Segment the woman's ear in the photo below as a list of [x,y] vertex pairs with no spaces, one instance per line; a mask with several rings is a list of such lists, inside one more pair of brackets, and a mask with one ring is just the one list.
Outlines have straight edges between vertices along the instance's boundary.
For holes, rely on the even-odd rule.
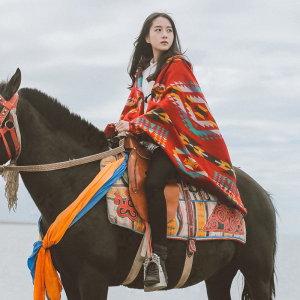
[[149,43],[150,43],[150,39],[148,34],[145,38],[146,42]]

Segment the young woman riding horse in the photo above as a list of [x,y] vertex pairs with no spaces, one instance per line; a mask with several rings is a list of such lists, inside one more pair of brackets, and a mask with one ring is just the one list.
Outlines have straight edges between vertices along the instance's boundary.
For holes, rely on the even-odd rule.
[[[146,268],[146,274],[144,280],[144,286],[151,286],[160,283],[159,272],[159,266],[166,275],[165,262],[167,255],[166,239],[167,221],[166,202],[164,194],[164,189],[170,179],[178,174],[185,180],[196,185],[200,185],[216,195],[219,199],[235,206],[245,215],[246,210],[241,202],[240,196],[235,183],[235,175],[226,146],[199,86],[193,74],[191,64],[183,57],[177,32],[174,22],[169,15],[162,13],[153,13],[145,20],[140,34],[136,41],[129,70],[132,81],[130,94],[119,121],[115,124],[116,132],[128,131],[137,135],[142,143],[152,152],[151,162],[145,182],[145,190],[147,201],[149,223],[151,227],[153,252],[152,259]],[[162,280],[167,283],[167,277]],[[158,288],[165,287],[160,284]]]
[[[135,98],[129,99],[127,109],[132,108],[132,120],[122,118],[134,124],[133,128],[144,128],[147,135],[159,145],[171,160],[182,177],[186,171],[187,177],[206,187],[210,185],[210,177],[218,183],[210,187],[221,200],[231,203],[245,213],[242,206],[219,191],[226,185],[229,196],[232,189],[230,183],[230,171],[221,139],[217,139],[218,145],[211,138],[220,137],[209,116],[211,116],[198,86],[187,74],[192,74],[183,59],[175,57],[161,70],[152,89],[156,93],[149,102],[148,114],[134,113],[134,107],[143,109],[143,103],[136,102]],[[193,256],[192,269],[183,288],[191,286],[205,280],[209,300],[231,300],[230,291],[233,280],[239,269],[245,278],[242,299],[263,300],[274,300],[275,292],[276,214],[269,194],[253,179],[239,168],[235,168],[239,192],[248,211],[245,220],[247,231],[247,240],[246,244],[231,240],[216,240],[196,241],[197,249]],[[47,250],[51,255],[54,267],[60,274],[62,283],[68,299],[76,300],[107,299],[108,288],[112,286],[125,285],[130,288],[145,289],[142,272],[129,284],[124,283],[131,271],[133,263],[142,240],[142,236],[133,231],[110,223],[107,216],[107,203],[104,198],[67,231],[59,243]],[[25,88],[19,89],[21,81],[21,73],[19,68],[9,81],[0,83],[1,110],[12,107],[17,91],[19,99],[16,113],[22,139],[22,150],[17,162],[17,166],[29,166],[68,161],[108,151],[108,144],[104,134],[92,125],[71,112],[57,101],[36,89]],[[41,230],[45,235],[51,225],[63,210],[73,203],[99,172],[99,162],[95,161],[84,165],[50,172],[20,172],[22,179],[32,198],[42,215]],[[185,241],[167,239],[168,255],[166,266],[169,275],[167,289],[174,289],[181,280],[186,258],[187,246]],[[0,136],[0,172],[7,167],[2,165],[10,160],[6,145],[10,150],[12,160],[16,159],[16,144],[5,134],[6,142]],[[9,121],[10,113],[0,126],[5,131],[16,130]],[[213,178],[210,166],[214,166],[214,161],[222,171],[215,169]],[[53,299],[61,299],[58,290],[51,289],[57,297],[49,297]],[[192,128],[204,124],[213,130]],[[175,113],[167,105],[177,104]],[[134,85],[131,93],[140,93]],[[175,149],[169,142],[176,141]],[[177,116],[185,128],[180,127]],[[178,129],[178,138],[173,127]],[[217,147],[209,148],[210,143]],[[36,280],[37,284],[44,282]],[[222,173],[222,177],[216,175]]]

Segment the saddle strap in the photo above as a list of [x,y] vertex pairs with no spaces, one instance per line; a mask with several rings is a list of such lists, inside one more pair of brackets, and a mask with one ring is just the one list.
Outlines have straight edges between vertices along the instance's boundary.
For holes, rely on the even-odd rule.
[[182,274],[180,279],[174,288],[179,288],[183,286],[186,282],[190,275],[190,274],[192,267],[194,255],[194,253],[190,254],[189,250],[187,249],[186,253],[186,257],[184,266]]
[[196,252],[196,248],[194,235],[195,229],[194,214],[194,210],[192,205],[190,196],[187,184],[183,181],[181,183],[182,190],[182,194],[184,198],[186,206],[187,215],[188,231],[188,249],[190,253],[190,255],[195,252]]
[[[144,235],[136,255],[130,271],[127,277],[122,284],[123,285],[128,285],[134,281],[139,273],[139,272],[146,257],[150,257],[149,248],[149,240],[148,242],[149,237],[145,231]],[[192,267],[194,255],[194,253],[191,253],[187,248],[185,262],[183,270],[181,277],[178,282],[174,288],[179,288],[183,286],[186,282],[190,275],[190,274]],[[151,230],[149,225],[149,231]]]
[[122,284],[123,285],[128,285],[134,281],[138,274],[146,257],[149,255],[148,251],[148,237],[146,232],[146,230],[142,240],[136,255],[130,271],[127,277]]

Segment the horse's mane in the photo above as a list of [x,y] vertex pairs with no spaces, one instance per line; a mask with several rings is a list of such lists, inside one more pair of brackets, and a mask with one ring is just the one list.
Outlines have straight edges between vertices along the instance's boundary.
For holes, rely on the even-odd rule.
[[36,89],[23,88],[19,90],[19,95],[27,100],[52,126],[53,130],[63,130],[70,136],[75,140],[78,140],[78,143],[85,146],[92,147],[98,150],[100,145],[103,147],[108,148],[106,139],[105,134],[89,122],[82,118],[78,115],[70,112],[70,110],[55,99]]
[[3,88],[6,84],[6,82],[5,81],[1,81],[0,84],[0,90],[4,89]]

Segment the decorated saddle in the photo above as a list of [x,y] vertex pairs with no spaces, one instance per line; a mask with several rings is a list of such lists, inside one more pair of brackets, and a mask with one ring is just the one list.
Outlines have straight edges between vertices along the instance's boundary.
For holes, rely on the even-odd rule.
[[[189,184],[188,190],[191,206],[191,213],[194,220],[194,227],[193,238],[196,240],[235,240],[245,244],[246,241],[246,231],[244,219],[242,213],[235,208],[226,205],[219,202],[217,198],[213,195],[204,190]],[[129,187],[125,185],[121,177],[113,185],[107,194],[107,202],[108,218],[111,223],[134,231],[138,233],[143,234],[145,230],[145,221],[140,215],[134,205],[129,191]],[[178,183],[179,191],[179,200],[172,218],[168,218],[167,231],[167,238],[173,239],[186,240],[189,238],[189,228],[188,223],[187,208],[185,200],[183,196],[183,191],[180,183]],[[101,160],[101,167],[116,160],[115,156]]]

